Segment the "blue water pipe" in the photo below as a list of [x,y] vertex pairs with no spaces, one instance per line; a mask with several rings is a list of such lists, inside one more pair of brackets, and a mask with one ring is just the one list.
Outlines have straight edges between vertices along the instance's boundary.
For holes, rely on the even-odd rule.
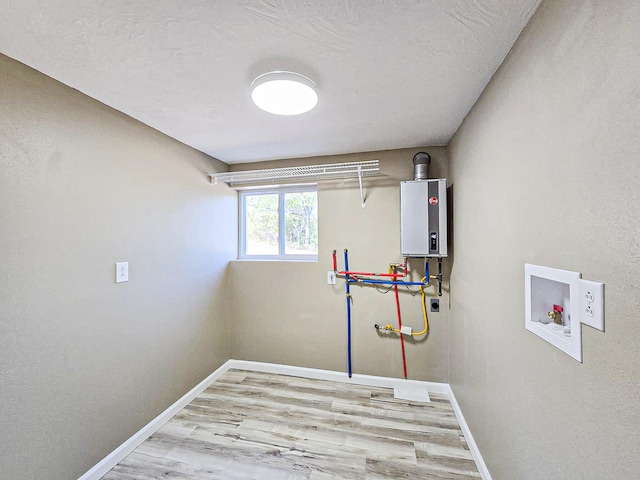
[[387,280],[365,279],[360,279],[346,278],[348,275],[345,277],[348,283],[367,283],[371,284],[392,285],[409,285],[428,286],[428,281],[422,282],[417,282],[397,281]]
[[[348,273],[345,277],[347,312],[347,343],[348,365],[348,375],[350,379],[352,376],[351,346],[351,305],[350,286],[349,288],[350,280]],[[348,262],[348,252],[346,248],[344,251],[344,257],[345,271],[349,271]]]

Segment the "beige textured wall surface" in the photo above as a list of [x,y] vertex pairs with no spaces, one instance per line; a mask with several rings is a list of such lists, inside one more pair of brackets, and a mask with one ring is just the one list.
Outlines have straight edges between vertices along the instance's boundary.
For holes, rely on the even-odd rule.
[[[640,3],[633,1],[544,1],[449,146],[454,207],[454,253],[451,283],[451,382],[494,480],[586,479],[636,479],[640,470],[640,329],[639,325],[640,217]],[[579,363],[524,328],[524,262],[581,272],[584,278],[605,282],[606,333],[582,326],[584,363]]]
[[[428,151],[432,156],[430,178],[446,177],[447,166],[444,147],[427,147],[266,163],[257,165],[261,168],[285,166],[295,163],[317,164],[379,159],[384,177],[364,179],[366,207],[362,210],[357,179],[334,182],[320,182],[318,187],[319,217],[319,262],[233,261],[230,267],[233,323],[231,354],[233,358],[286,364],[347,372],[347,328],[344,280],[338,280],[335,286],[327,286],[327,271],[332,270],[331,251],[338,250],[338,268],[343,270],[343,250],[349,249],[349,265],[352,270],[386,272],[389,263],[400,262],[400,227],[399,182],[413,177],[412,157],[419,151]],[[380,336],[373,326],[377,323],[396,323],[394,292],[382,294],[369,287],[352,286],[352,352],[354,373],[403,377],[400,341],[396,335]],[[426,340],[406,343],[408,378],[443,382],[448,380],[447,350],[448,326],[447,320],[448,299],[446,290],[441,300],[441,312],[430,316],[431,332]],[[401,304],[403,323],[417,328],[422,326],[421,298],[401,290]],[[418,281],[424,270],[422,259],[410,264]],[[253,164],[233,165],[235,170],[256,168]],[[437,267],[436,260],[431,260],[432,270]],[[432,296],[436,289],[429,287],[428,292]],[[444,270],[449,267],[445,259]]]
[[[0,405],[0,477],[8,479],[68,479],[77,478],[229,358],[227,261],[236,253],[236,195],[225,186],[212,186],[203,173],[224,165],[17,62],[0,55]],[[130,282],[115,285],[115,261],[129,261]]]

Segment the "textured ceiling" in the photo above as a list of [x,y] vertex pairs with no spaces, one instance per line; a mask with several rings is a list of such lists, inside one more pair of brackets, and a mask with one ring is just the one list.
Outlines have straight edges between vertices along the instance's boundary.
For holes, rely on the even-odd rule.
[[[539,0],[305,0],[220,1],[185,0],[0,0],[0,51],[195,148],[228,163],[379,150],[416,146],[446,144],[478,97],[537,6]],[[309,113],[295,117],[274,116],[257,109],[250,100],[250,84],[257,75],[275,69],[296,71],[312,78],[319,87],[319,105]]]

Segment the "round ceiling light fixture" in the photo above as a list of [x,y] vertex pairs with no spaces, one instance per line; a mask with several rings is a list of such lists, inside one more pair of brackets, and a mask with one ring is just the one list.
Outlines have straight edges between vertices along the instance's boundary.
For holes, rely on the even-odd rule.
[[252,100],[259,108],[270,113],[280,115],[297,115],[308,112],[315,107],[318,101],[317,87],[314,82],[305,76],[297,73],[285,71],[273,71],[258,76],[252,83]]

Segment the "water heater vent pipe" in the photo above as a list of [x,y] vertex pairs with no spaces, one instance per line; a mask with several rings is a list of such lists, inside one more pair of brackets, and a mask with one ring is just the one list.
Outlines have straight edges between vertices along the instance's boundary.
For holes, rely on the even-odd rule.
[[429,165],[431,162],[431,158],[429,154],[425,152],[419,152],[414,155],[413,159],[414,171],[414,181],[425,180],[428,178],[428,173]]

